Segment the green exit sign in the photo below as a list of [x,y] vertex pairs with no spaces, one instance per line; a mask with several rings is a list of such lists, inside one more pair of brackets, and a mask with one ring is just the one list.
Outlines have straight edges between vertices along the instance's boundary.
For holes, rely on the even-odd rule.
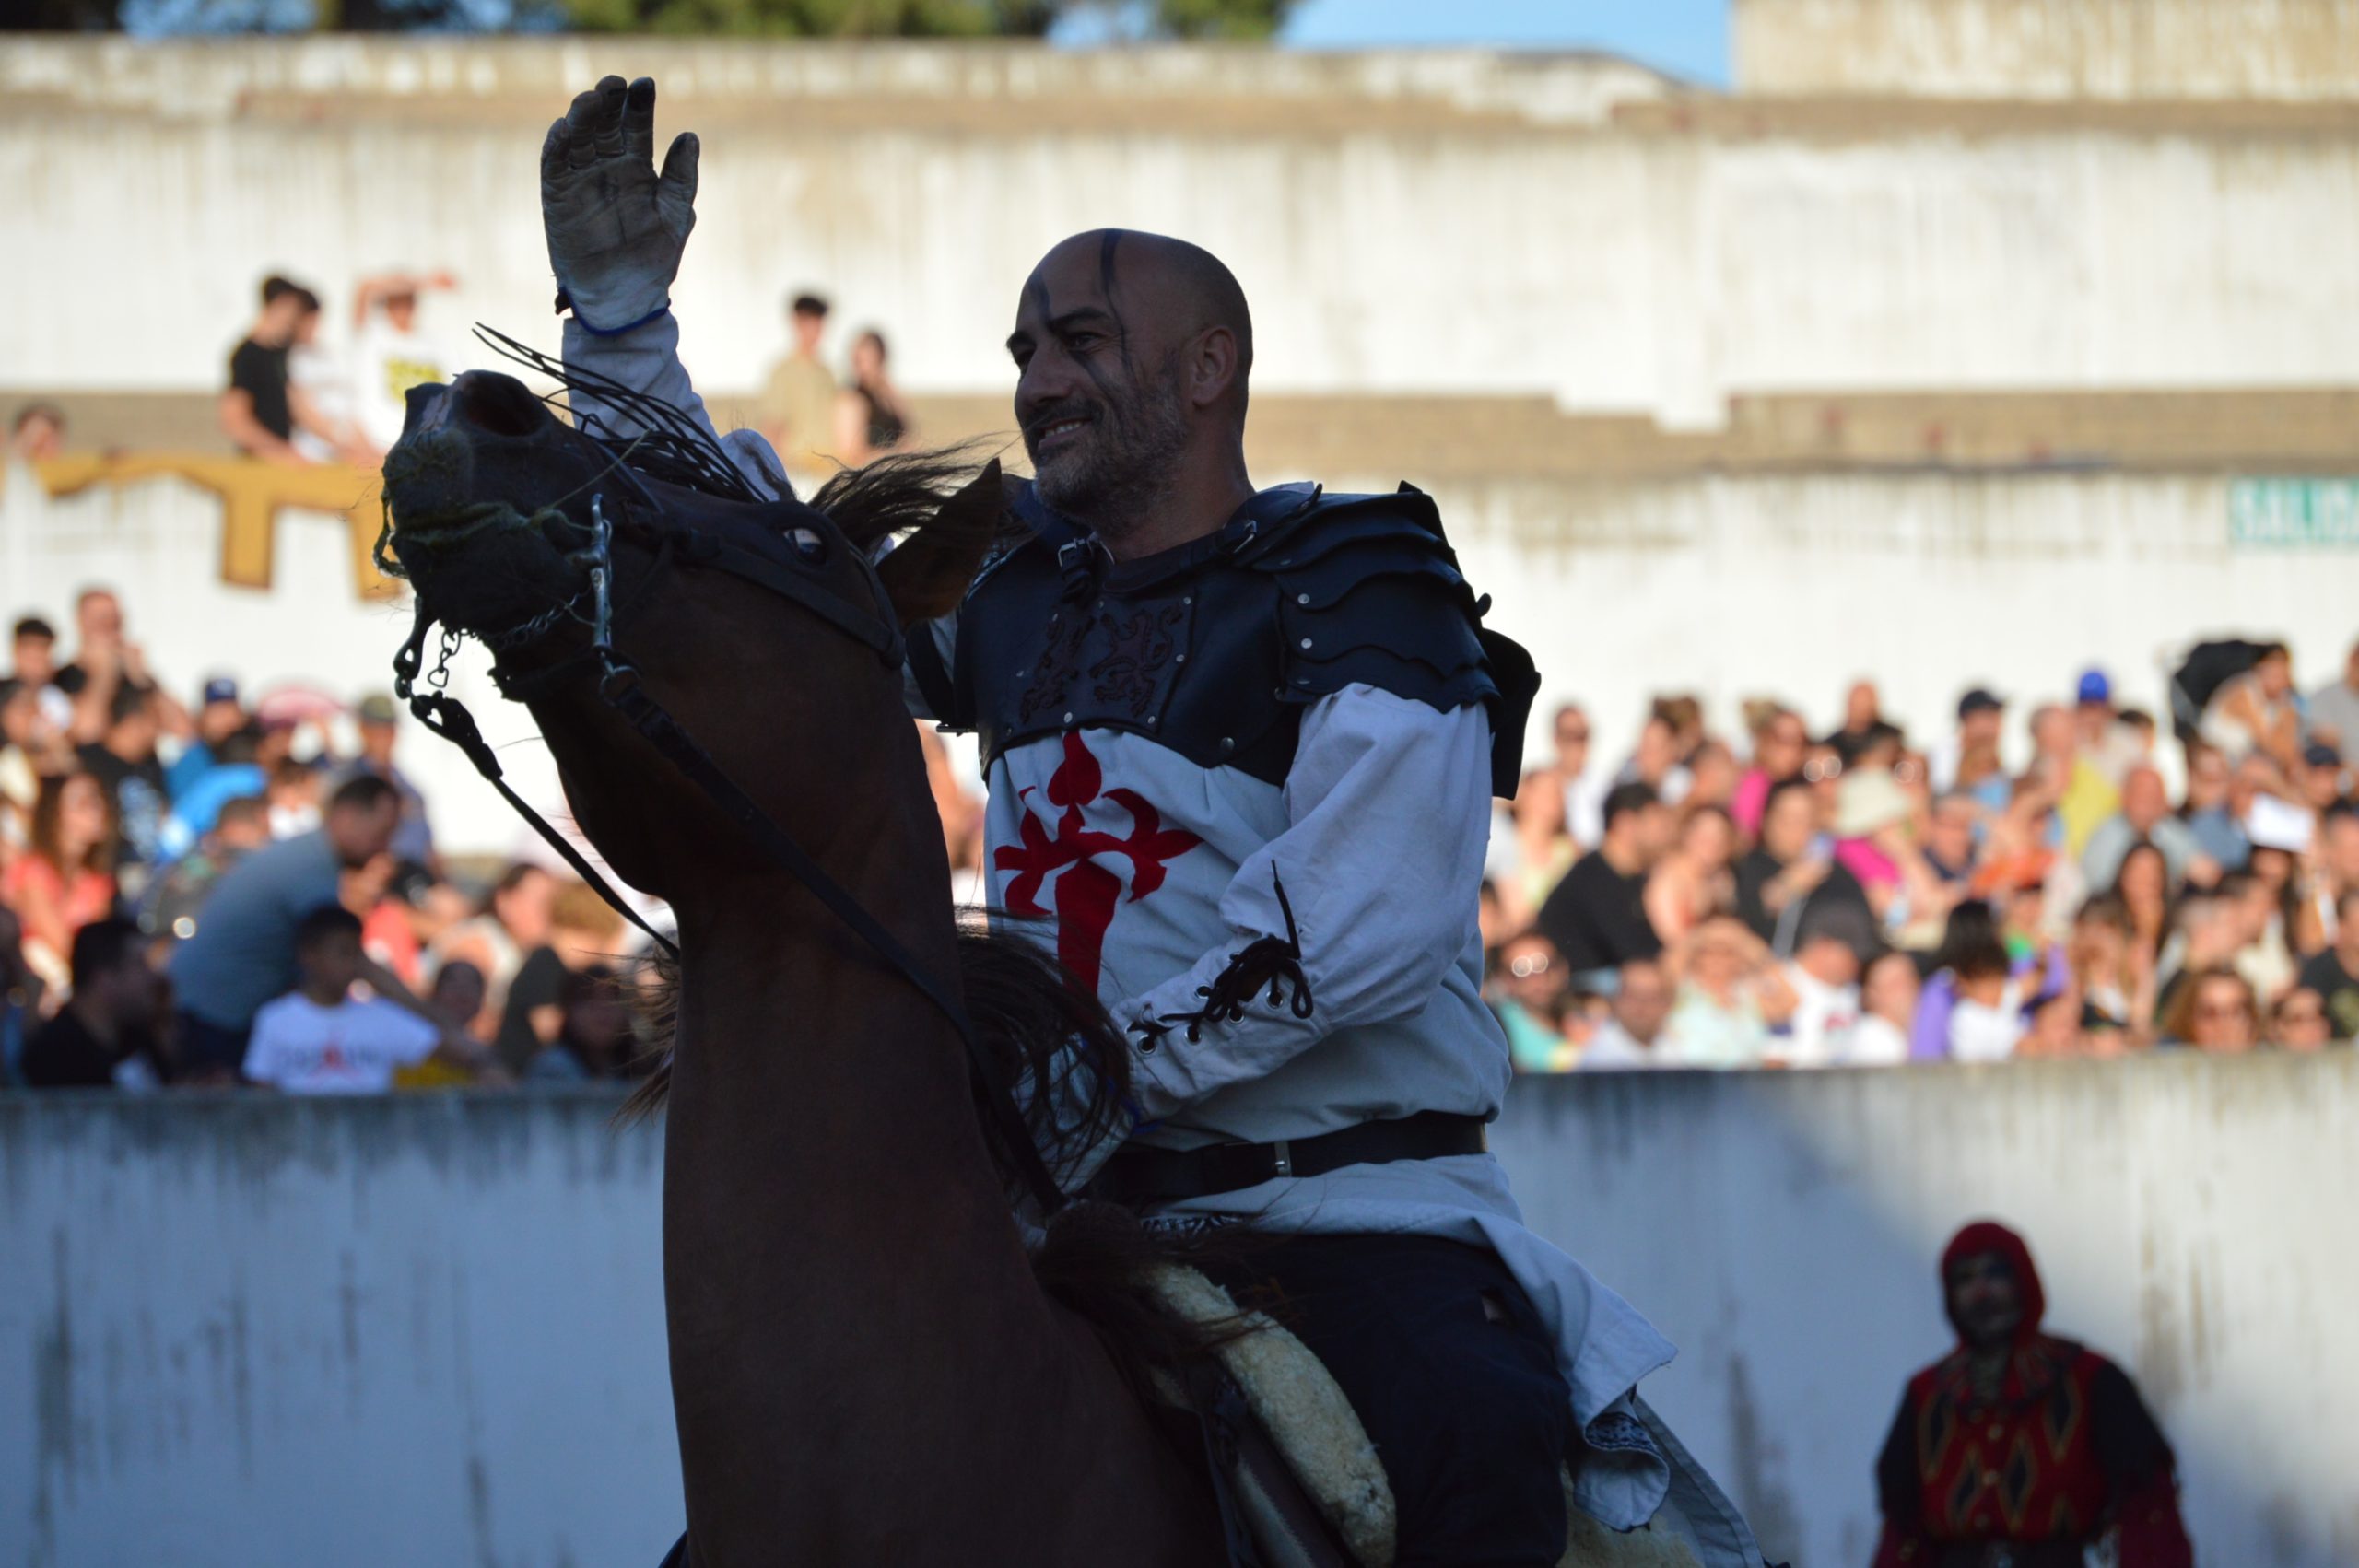
[[2228,497],[2231,547],[2258,549],[2294,548],[2359,549],[2359,478],[2256,478],[2233,481]]

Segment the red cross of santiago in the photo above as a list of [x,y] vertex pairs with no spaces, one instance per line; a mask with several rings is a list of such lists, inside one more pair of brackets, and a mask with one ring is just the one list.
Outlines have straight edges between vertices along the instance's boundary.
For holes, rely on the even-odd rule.
[[[1060,810],[1053,837],[1028,804],[1019,826],[1020,844],[1002,846],[993,857],[996,869],[1017,873],[1005,891],[1004,905],[1012,914],[1039,918],[1051,913],[1039,901],[1044,882],[1052,875],[1058,956],[1074,978],[1094,994],[1098,985],[1103,942],[1121,894],[1121,881],[1099,858],[1121,858],[1130,861],[1130,901],[1136,902],[1161,887],[1167,865],[1202,842],[1192,832],[1163,828],[1158,810],[1128,788],[1103,789],[1102,768],[1075,731],[1062,736],[1063,759],[1047,783],[1047,802]],[[1121,807],[1133,819],[1130,833],[1121,837],[1084,825],[1084,808],[1097,802],[1101,798]],[[1035,790],[1027,787],[1018,798],[1027,802]]]

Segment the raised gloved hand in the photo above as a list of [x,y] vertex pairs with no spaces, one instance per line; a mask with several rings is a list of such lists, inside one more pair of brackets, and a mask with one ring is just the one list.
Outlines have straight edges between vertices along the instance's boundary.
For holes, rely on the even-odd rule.
[[542,152],[542,205],[550,261],[561,292],[560,308],[569,303],[578,321],[593,332],[613,333],[640,324],[663,310],[694,220],[693,201],[698,181],[698,142],[693,133],[683,133],[671,143],[659,178],[651,158],[656,84],[649,77],[628,83],[611,75],[574,99],[567,114],[551,126]]

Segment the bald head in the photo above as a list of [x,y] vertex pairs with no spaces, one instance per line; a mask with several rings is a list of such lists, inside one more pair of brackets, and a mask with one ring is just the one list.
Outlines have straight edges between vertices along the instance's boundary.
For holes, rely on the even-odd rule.
[[1243,480],[1242,436],[1253,346],[1250,311],[1238,280],[1215,256],[1183,240],[1128,230],[1104,229],[1077,234],[1053,247],[1027,278],[1008,348],[1020,372],[1015,410],[1044,498],[1109,538],[1199,473],[1218,473],[1225,489]]

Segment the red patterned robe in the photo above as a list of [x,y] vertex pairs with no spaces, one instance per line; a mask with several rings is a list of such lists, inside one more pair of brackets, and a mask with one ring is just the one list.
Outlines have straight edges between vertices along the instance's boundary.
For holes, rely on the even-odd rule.
[[1976,1389],[1965,1344],[1911,1377],[1877,1466],[1884,1525],[1873,1568],[2081,1568],[2083,1548],[2116,1534],[2119,1568],[2192,1568],[2192,1551],[2177,1510],[2172,1451],[2127,1375],[2114,1363],[2078,1343],[2037,1332],[2046,1304],[2037,1274],[2022,1238],[2002,1226],[1984,1221],[1962,1229],[1943,1254],[1943,1281],[1956,1259],[1994,1251],[2011,1263],[2024,1299],[2024,1317],[1994,1398]]

